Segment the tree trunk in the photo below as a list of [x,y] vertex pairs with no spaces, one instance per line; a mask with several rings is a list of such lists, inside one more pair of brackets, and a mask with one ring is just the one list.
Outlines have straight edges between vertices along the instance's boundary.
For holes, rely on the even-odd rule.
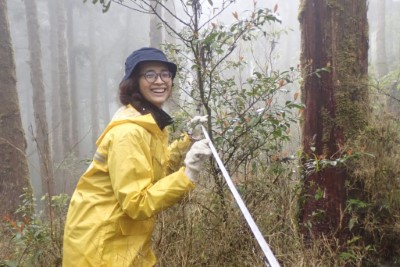
[[27,160],[25,152],[27,144],[22,126],[16,83],[16,68],[13,48],[12,48],[10,31],[8,17],[7,4],[7,0],[0,0],[0,91],[0,99],[4,100],[0,106],[0,201],[0,218],[4,218],[4,216],[13,214],[22,203],[22,199],[18,197],[24,193],[24,188],[27,188],[29,192],[32,192],[29,176]]
[[69,74],[67,51],[66,28],[66,16],[63,4],[57,4],[56,6],[57,22],[58,53],[59,83],[60,112],[61,116],[61,127],[62,143],[63,153],[62,151],[63,158],[67,157],[70,151],[71,147],[71,112]]
[[[390,18],[397,15],[400,11],[400,2],[386,1],[386,10],[389,14],[384,13],[386,18],[387,16],[388,20],[393,22],[388,24],[388,27],[385,32],[385,36],[391,37],[393,39],[387,43],[385,41],[385,48],[389,48],[390,53],[386,54],[386,59],[390,58],[390,65],[388,61],[385,66],[389,69],[399,69],[396,65],[400,60],[400,37],[398,24],[394,23]],[[399,89],[400,81],[400,75],[396,76],[398,77],[393,77],[388,88],[389,96],[387,100],[387,111],[395,118],[400,118],[400,87]],[[391,64],[391,68],[389,67]]]
[[79,141],[79,112],[78,89],[76,67],[76,55],[74,31],[74,9],[75,1],[67,1],[67,21],[68,51],[69,73],[69,77],[71,93],[71,140],[74,147],[74,152],[79,157],[79,145],[75,146]]
[[25,5],[27,24],[30,59],[29,63],[31,72],[31,80],[33,91],[33,102],[36,131],[36,136],[35,140],[39,158],[40,170],[42,186],[42,195],[47,194],[50,196],[54,195],[54,184],[53,169],[52,165],[48,134],[47,116],[46,109],[45,90],[43,81],[41,45],[39,31],[39,26],[37,14],[36,0],[24,0]]
[[380,0],[376,3],[377,11],[377,22],[376,45],[376,54],[377,60],[376,64],[378,77],[382,77],[388,73],[387,55],[386,50],[386,0]]
[[[176,20],[176,19],[173,14],[177,14],[176,6],[175,4],[175,0],[171,0],[173,1],[166,1],[165,4],[167,10],[164,10],[163,15],[164,18],[172,28],[177,29]],[[176,42],[176,38],[175,38],[170,34],[166,31],[166,27],[164,25],[165,31],[163,37],[163,42],[168,43],[175,44]]]
[[[53,164],[56,164],[62,161],[61,131],[61,124],[60,103],[59,80],[58,61],[57,30],[57,24],[56,5],[57,3],[53,0],[48,0],[48,9],[50,26],[49,39],[49,46],[50,54],[51,88],[51,141],[51,152],[53,159]],[[55,174],[57,171],[55,168]]]
[[[346,220],[344,213],[347,195],[345,185],[345,181],[349,178],[343,166],[333,164],[322,166],[324,158],[333,162],[347,152],[342,150],[348,139],[354,136],[366,125],[368,110],[367,73],[368,61],[368,36],[367,7],[366,0],[337,0],[333,1],[307,0],[301,0],[299,18],[301,25],[301,64],[303,69],[302,100],[306,107],[303,113],[304,117],[302,143],[304,152],[303,159],[305,180],[302,195],[301,211],[299,217],[303,233],[305,237],[335,236],[339,238],[344,238],[346,234]],[[330,72],[322,71],[317,74],[313,73],[327,66],[331,68]]]
[[[150,39],[150,45],[151,47],[160,48],[163,40],[163,31],[159,28],[162,27],[161,23],[159,19],[156,15],[152,15],[150,21],[150,29],[149,33]],[[160,15],[162,14],[162,8],[160,4],[158,4],[158,0],[151,0],[152,5],[155,10],[156,13]]]
[[[170,99],[165,103],[165,107],[164,107],[166,111],[172,114],[179,111],[180,102],[181,90],[175,86],[174,87]],[[170,24],[172,28],[176,28],[176,20],[172,14],[176,14],[175,2],[173,1],[168,1],[166,2],[165,3],[166,7],[169,11],[169,13],[166,9],[164,12],[164,19]],[[164,35],[165,37],[163,41],[165,43],[172,44],[176,45],[176,39],[166,32],[165,33]],[[179,84],[179,80],[175,77],[174,84]]]
[[89,20],[88,30],[89,44],[90,50],[89,54],[90,68],[90,80],[91,88],[90,101],[91,123],[92,137],[93,153],[95,150],[95,144],[99,135],[99,107],[98,105],[99,101],[98,78],[99,80],[98,73],[98,67],[96,55],[96,45],[95,34],[96,28],[93,24],[94,19]]
[[102,111],[103,116],[102,120],[103,122],[103,126],[107,125],[111,118],[110,117],[110,94],[109,92],[110,88],[108,87],[108,83],[109,73],[107,73],[106,68],[102,68],[101,71],[100,77],[101,77],[100,81],[102,86],[101,85],[102,97],[102,102],[104,106],[102,107],[103,113]]

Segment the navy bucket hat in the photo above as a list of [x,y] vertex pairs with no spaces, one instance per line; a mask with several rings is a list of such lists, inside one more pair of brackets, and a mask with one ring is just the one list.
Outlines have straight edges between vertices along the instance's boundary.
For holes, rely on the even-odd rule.
[[177,67],[174,63],[169,61],[164,53],[160,50],[155,48],[149,47],[145,47],[140,49],[136,50],[129,55],[125,62],[125,76],[124,76],[122,81],[127,80],[138,65],[140,62],[149,61],[158,61],[167,64],[168,68],[171,71],[173,79],[175,76],[177,71]]

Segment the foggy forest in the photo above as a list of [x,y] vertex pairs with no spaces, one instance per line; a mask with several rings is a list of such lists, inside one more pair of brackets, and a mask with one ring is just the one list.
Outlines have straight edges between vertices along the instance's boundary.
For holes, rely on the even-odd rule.
[[208,115],[204,126],[236,188],[278,263],[272,263],[246,221],[215,158],[208,160],[194,191],[172,207],[158,213],[152,243],[159,266],[400,266],[400,0],[283,0],[267,1],[243,0],[0,0],[0,266],[62,266],[64,225],[71,197],[81,176],[91,164],[97,148],[96,142],[120,106],[118,87],[124,75],[126,58],[135,50],[144,47],[154,47],[162,50],[178,67],[171,96],[163,108],[175,121],[168,127],[170,143],[186,132],[189,120],[198,115]]

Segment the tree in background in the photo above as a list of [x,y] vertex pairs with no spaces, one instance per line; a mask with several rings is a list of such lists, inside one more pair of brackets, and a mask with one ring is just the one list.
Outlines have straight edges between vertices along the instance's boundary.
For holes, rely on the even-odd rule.
[[[97,56],[96,58],[97,53],[97,49],[95,37],[96,33],[96,27],[94,27],[94,19],[90,19],[88,25],[88,29],[87,27],[88,33],[89,45],[90,49],[89,51],[90,73],[90,102],[89,100],[91,119],[91,129],[92,143],[94,148],[96,143],[96,142],[100,134],[100,129],[99,122],[100,124],[99,115],[99,94],[101,90],[99,88],[99,70]],[[90,10],[90,16],[93,16],[93,10]]]
[[41,43],[39,33],[39,27],[36,2],[35,0],[31,0],[27,1],[24,1],[25,5],[29,47],[30,54],[30,58],[29,62],[31,74],[31,80],[33,91],[33,101],[35,124],[36,133],[35,140],[39,157],[42,186],[42,195],[47,195],[52,196],[55,194],[53,170],[52,160],[49,140],[49,136],[47,120],[45,92],[43,79],[42,64],[42,58]]
[[[303,233],[307,237],[335,236],[345,238],[348,220],[344,217],[346,206],[347,195],[345,186],[347,180],[351,179],[343,166],[337,163],[350,152],[342,150],[350,139],[355,137],[367,124],[369,106],[368,101],[367,73],[368,69],[368,34],[367,5],[365,0],[350,1],[338,0],[329,2],[312,0],[302,0],[299,19],[301,24],[302,44],[301,64],[304,69],[304,82],[302,86],[302,95],[305,106],[303,128],[303,146],[304,182],[303,201],[300,218],[303,228]],[[317,72],[328,67],[330,71]]]
[[348,197],[346,185],[351,179],[343,164],[339,164],[345,157],[350,155],[350,151],[346,151],[350,140],[359,134],[367,124],[369,109],[367,80],[368,62],[368,34],[367,5],[366,0],[338,0],[332,1],[302,0],[299,15],[301,26],[302,48],[301,59],[304,81],[302,85],[302,100],[305,105],[304,114],[302,143],[303,147],[304,184],[300,216],[302,231],[306,239],[328,237],[338,237],[343,243],[347,240],[349,219],[345,212]]
[[0,106],[0,197],[0,218],[4,220],[4,216],[8,215],[12,216],[22,202],[21,196],[24,192],[24,187],[31,191],[32,190],[29,178],[27,159],[25,154],[26,146],[26,142],[22,125],[17,92],[16,79],[16,69],[12,45],[8,19],[7,0],[0,0],[0,70],[0,98],[3,102]]
[[67,29],[68,51],[69,79],[70,84],[71,104],[71,139],[73,147],[73,151],[78,157],[80,152],[79,149],[79,145],[75,145],[79,142],[79,109],[78,86],[77,77],[77,50],[75,42],[74,12],[76,4],[76,1],[63,1],[66,6],[67,16]]
[[[181,98],[181,94],[180,90],[173,90],[172,93],[171,97],[169,99],[165,104],[165,110],[170,113],[174,113],[179,112],[179,99]],[[167,0],[166,5],[167,10],[172,11],[173,15],[168,12],[164,12],[164,17],[166,22],[167,20],[171,27],[172,28],[176,28],[177,21],[174,19],[173,14],[176,14],[175,2],[173,1],[168,1]],[[176,45],[176,39],[172,36],[166,32],[164,35],[163,43],[166,44]],[[179,84],[179,80],[176,80],[175,84]]]
[[59,105],[60,113],[60,118],[62,142],[62,152],[58,151],[55,153],[60,153],[63,155],[62,160],[69,155],[72,146],[71,133],[71,93],[69,79],[69,72],[67,50],[67,43],[66,36],[67,32],[66,25],[67,24],[65,11],[64,4],[56,4],[57,24],[57,34],[58,56],[58,67],[59,93],[60,107]]
[[[164,33],[161,29],[162,25],[160,20],[159,20],[157,16],[153,15],[150,20],[150,29],[149,33],[150,37],[150,46],[153,47],[160,49],[164,38],[163,37]],[[150,0],[151,4],[156,13],[161,15],[162,17],[162,6],[158,4],[158,0]]]
[[387,98],[387,110],[394,118],[398,118],[400,114],[400,69],[398,64],[400,60],[396,55],[398,53],[392,53],[399,51],[400,46],[398,41],[388,41],[389,36],[395,39],[399,35],[397,23],[394,23],[400,7],[400,2],[397,2],[384,0],[382,1],[375,1],[370,4],[376,13],[376,20],[372,20],[371,24],[373,23],[372,31],[376,31],[375,41],[376,51],[376,59],[373,65],[375,68],[376,85],[377,89],[385,94]]
[[50,64],[49,62],[50,70],[50,74],[51,80],[50,84],[51,92],[51,132],[51,152],[53,159],[53,163],[58,163],[62,161],[63,157],[62,153],[61,134],[61,116],[59,90],[59,76],[58,71],[59,67],[57,57],[58,59],[57,32],[57,18],[56,9],[57,3],[52,0],[48,0],[49,26],[49,42],[48,50],[50,53]]
[[376,56],[377,60],[376,65],[376,70],[378,77],[382,77],[388,73],[387,53],[386,50],[386,0],[379,0],[374,3],[377,10],[377,22],[376,45]]

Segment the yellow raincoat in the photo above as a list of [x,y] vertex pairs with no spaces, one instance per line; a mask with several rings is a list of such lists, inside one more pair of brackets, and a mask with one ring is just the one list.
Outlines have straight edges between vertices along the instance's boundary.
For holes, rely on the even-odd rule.
[[157,262],[151,247],[151,238],[155,222],[155,215],[180,200],[186,194],[193,189],[194,185],[184,173],[184,167],[180,167],[184,155],[187,151],[191,142],[188,136],[168,147],[168,133],[166,129],[160,130],[151,114],[142,115],[129,105],[119,109],[112,120],[96,143],[98,147],[92,163],[80,179],[71,200],[65,227],[63,249],[63,267],[70,267],[95,266],[93,267],[110,266],[120,267],[127,266],[153,266]]

